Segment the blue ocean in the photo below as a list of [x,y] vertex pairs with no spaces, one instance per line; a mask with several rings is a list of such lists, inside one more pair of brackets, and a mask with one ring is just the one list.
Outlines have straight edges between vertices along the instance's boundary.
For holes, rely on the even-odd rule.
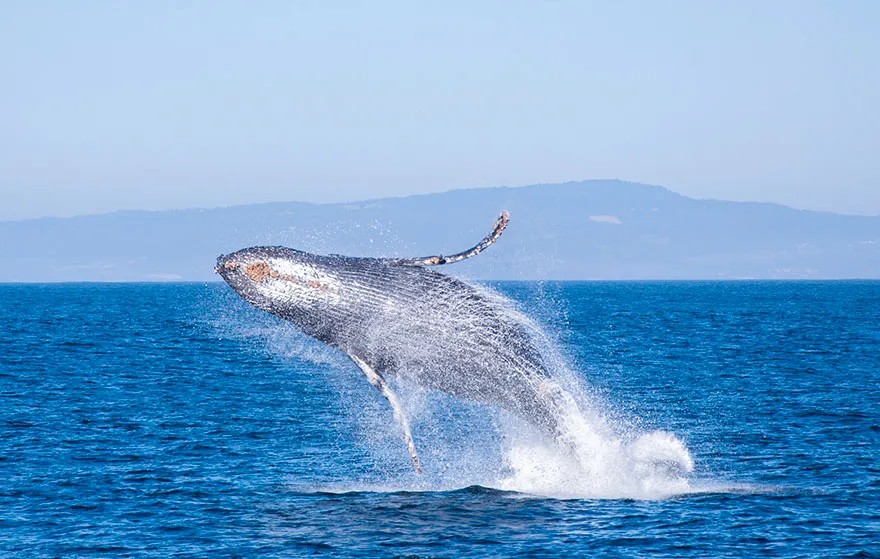
[[545,334],[554,374],[564,380],[579,411],[569,419],[577,436],[573,446],[562,450],[521,419],[490,406],[398,384],[425,470],[417,474],[387,403],[346,356],[300,334],[291,325],[248,306],[224,284],[94,284],[0,285],[0,557],[31,557],[876,557],[880,556],[880,282],[635,282],[493,283],[486,287],[508,297]]

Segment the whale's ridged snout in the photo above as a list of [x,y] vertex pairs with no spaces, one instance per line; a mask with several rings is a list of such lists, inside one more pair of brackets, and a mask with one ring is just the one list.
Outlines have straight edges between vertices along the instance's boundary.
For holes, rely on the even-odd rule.
[[214,270],[221,278],[238,292],[244,296],[243,290],[247,289],[249,283],[249,272],[253,266],[254,259],[247,250],[244,250],[218,256]]
[[216,265],[214,269],[215,273],[221,274],[222,276],[224,270],[232,271],[238,268],[239,264],[234,258],[234,254],[225,255],[221,254],[222,255],[218,256]]
[[341,284],[331,268],[321,265],[321,257],[283,247],[259,246],[239,250],[230,254],[221,254],[217,259],[215,270],[239,295],[259,308],[312,304],[319,301],[326,303],[340,300],[338,294]]

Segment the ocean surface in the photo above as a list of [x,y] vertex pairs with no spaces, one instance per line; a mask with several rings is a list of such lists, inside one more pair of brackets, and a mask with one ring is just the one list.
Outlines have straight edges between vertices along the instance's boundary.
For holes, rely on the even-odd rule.
[[571,450],[560,449],[521,420],[484,404],[463,402],[398,382],[425,470],[417,475],[387,403],[346,357],[297,333],[290,325],[247,306],[224,284],[96,284],[0,285],[0,557],[744,557],[880,557],[880,282],[590,282],[586,283],[501,283],[488,286],[508,297],[546,332],[555,375],[565,380],[580,410],[572,420],[581,431]]

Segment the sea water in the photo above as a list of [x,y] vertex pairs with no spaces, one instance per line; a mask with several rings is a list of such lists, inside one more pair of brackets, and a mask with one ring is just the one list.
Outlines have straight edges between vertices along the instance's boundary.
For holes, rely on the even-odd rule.
[[874,557],[880,547],[880,282],[586,282],[582,283],[504,283],[488,286],[513,300],[544,334],[552,370],[571,396],[568,445],[557,445],[525,421],[483,403],[465,402],[397,381],[426,472],[416,474],[388,404],[345,356],[301,335],[287,323],[250,308],[223,284],[102,284],[0,285],[0,557],[224,557],[699,556]]

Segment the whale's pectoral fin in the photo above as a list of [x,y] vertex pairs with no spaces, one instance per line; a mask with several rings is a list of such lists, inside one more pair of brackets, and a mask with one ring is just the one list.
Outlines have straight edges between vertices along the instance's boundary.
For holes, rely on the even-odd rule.
[[497,240],[501,235],[509,223],[509,213],[504,210],[496,221],[490,234],[485,237],[475,246],[467,250],[448,256],[439,255],[422,257],[399,259],[388,259],[389,263],[401,265],[416,266],[428,266],[448,264],[458,262],[477,255]]
[[355,355],[349,354],[350,358],[354,361],[367,377],[370,383],[380,390],[382,394],[389,402],[393,410],[394,417],[404,430],[404,435],[416,472],[422,473],[419,457],[416,450],[409,423],[401,403],[397,396],[391,389],[387,382],[379,373],[363,360]]

